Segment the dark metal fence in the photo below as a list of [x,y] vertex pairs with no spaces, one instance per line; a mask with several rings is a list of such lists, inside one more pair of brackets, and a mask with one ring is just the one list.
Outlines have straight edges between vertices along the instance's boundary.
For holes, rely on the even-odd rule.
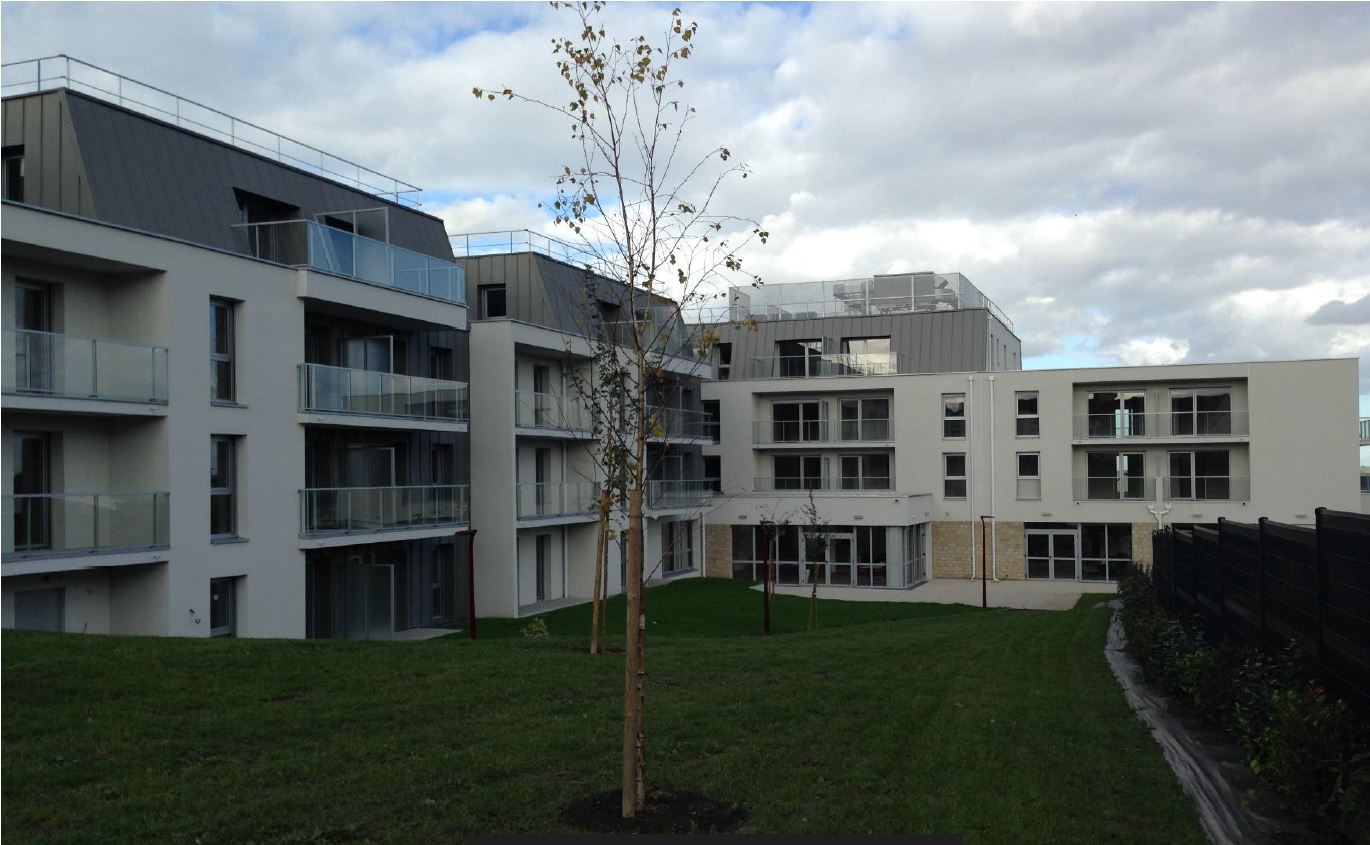
[[1274,651],[1293,643],[1303,654],[1321,683],[1332,693],[1370,712],[1370,516],[1321,508],[1316,511],[1316,527],[1308,528],[1261,520],[1256,525],[1219,520],[1217,530],[1198,526],[1188,530],[1169,528],[1153,534],[1153,578],[1160,604],[1173,613],[1195,615],[1216,639]]

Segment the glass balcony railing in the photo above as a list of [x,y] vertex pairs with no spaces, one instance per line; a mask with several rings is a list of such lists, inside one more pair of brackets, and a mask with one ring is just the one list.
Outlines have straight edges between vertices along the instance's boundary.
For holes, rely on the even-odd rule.
[[140,493],[73,493],[15,494],[3,496],[4,560],[54,556],[111,553],[164,548],[169,547],[169,495],[166,491]]
[[1370,418],[1359,418],[1359,438],[1362,444],[1370,443]]
[[566,432],[590,433],[593,429],[593,422],[588,409],[583,401],[578,398],[549,392],[515,391],[515,424],[520,427]]
[[460,423],[469,421],[469,393],[467,384],[460,382],[316,364],[304,364],[299,367],[300,411],[392,417]]
[[1154,499],[1155,490],[1154,480],[1148,477],[1134,476],[1109,476],[1087,477],[1078,476],[1073,479],[1074,501],[1127,500],[1141,501]]
[[306,537],[333,534],[374,532],[467,524],[470,520],[469,485],[427,485],[415,486],[312,488],[301,490],[301,535]]
[[1218,411],[1176,412],[1122,412],[1074,415],[1073,433],[1075,439],[1118,439],[1184,437],[1215,437],[1246,436],[1249,432],[1247,411]]
[[1234,476],[1189,476],[1165,478],[1165,487],[1168,499],[1187,500],[1248,501],[1250,494],[1249,478]]
[[711,438],[710,427],[711,421],[707,413],[700,411],[694,411],[665,406],[652,406],[648,411],[660,429],[666,439],[679,438],[706,440]]
[[845,491],[864,491],[887,492],[893,489],[892,478],[887,476],[837,477],[754,477],[754,491],[771,492]]
[[465,305],[465,281],[463,268],[451,262],[308,220],[293,220],[235,225],[244,232],[246,251],[254,257],[292,267],[305,267],[332,274]]
[[654,480],[646,482],[644,504],[647,510],[663,510],[698,507],[710,503],[714,489],[713,481],[706,479],[697,480]]
[[902,353],[892,352],[879,353],[836,353],[752,358],[749,378],[803,378],[810,377],[891,375],[905,372]]
[[166,347],[144,345],[72,336],[61,334],[9,328],[3,330],[3,392],[9,394],[32,394],[66,398],[94,399],[159,404],[168,402],[168,352]]
[[595,483],[586,481],[570,482],[522,483],[516,484],[516,514],[518,519],[539,519],[578,516],[593,517],[596,513],[599,491]]
[[757,445],[772,445],[841,442],[887,442],[891,439],[892,421],[887,418],[842,419],[834,423],[828,420],[761,420],[753,422],[753,443]]

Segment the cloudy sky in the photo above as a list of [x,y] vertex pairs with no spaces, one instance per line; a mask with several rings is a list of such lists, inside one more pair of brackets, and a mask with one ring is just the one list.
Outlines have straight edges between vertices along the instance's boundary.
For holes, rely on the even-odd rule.
[[[768,283],[922,269],[963,272],[1013,317],[1028,367],[1360,356],[1362,413],[1370,413],[1370,4],[1108,5],[685,4],[685,18],[701,24],[686,90],[700,111],[696,138],[729,146],[757,175],[729,196],[730,210],[763,218],[774,237],[747,261]],[[526,107],[475,102],[472,86],[505,86],[560,95],[549,49],[550,37],[567,31],[568,18],[543,4],[6,4],[1,9],[4,61],[64,52],[210,104],[424,187],[425,209],[446,218],[451,232],[544,226],[537,204],[562,164],[575,160],[564,126]],[[626,32],[660,32],[670,6],[611,7],[610,24]]]

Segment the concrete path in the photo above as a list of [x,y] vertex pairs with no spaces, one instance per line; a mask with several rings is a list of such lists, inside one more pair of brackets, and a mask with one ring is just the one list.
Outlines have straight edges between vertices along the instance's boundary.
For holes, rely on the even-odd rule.
[[[1099,593],[1102,602],[1117,591],[1113,583],[1091,583],[1067,581],[1040,581],[1006,580],[997,582],[990,581],[986,586],[989,607],[1043,610],[1068,610],[1074,607],[1083,593]],[[874,588],[819,586],[819,598],[852,601],[900,602],[981,605],[981,582],[964,579],[943,578],[930,581],[910,590]],[[809,586],[776,586],[776,594],[808,597],[810,590]]]

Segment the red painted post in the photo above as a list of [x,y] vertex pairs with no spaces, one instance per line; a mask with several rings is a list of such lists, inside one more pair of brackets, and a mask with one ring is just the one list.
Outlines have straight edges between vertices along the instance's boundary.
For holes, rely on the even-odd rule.
[[987,520],[992,519],[992,516],[986,515],[981,515],[982,533],[982,540],[981,544],[982,556],[981,566],[982,596],[982,608],[987,608],[987,577],[986,572],[987,540]]
[[469,637],[474,641],[477,637],[477,624],[475,594],[475,564],[474,543],[477,530],[468,528],[458,530],[454,536],[459,537],[465,536],[468,540],[468,602],[469,624]]
[[763,633],[769,635],[771,627],[770,602],[772,575],[771,570],[772,562],[771,558],[772,522],[768,520],[760,520],[765,548],[763,572]]

